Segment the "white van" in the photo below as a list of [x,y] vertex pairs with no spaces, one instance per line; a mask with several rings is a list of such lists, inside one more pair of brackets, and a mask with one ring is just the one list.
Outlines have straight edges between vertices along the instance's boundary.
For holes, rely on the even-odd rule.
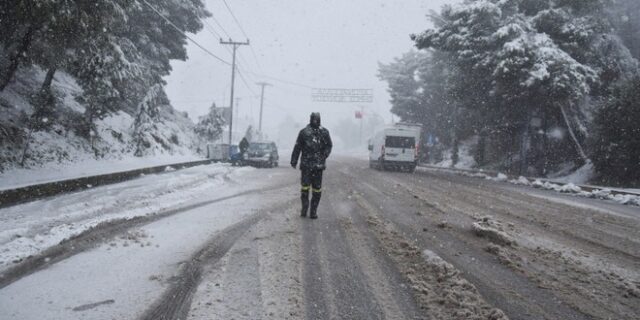
[[401,170],[414,171],[417,165],[418,156],[422,127],[419,125],[399,123],[379,131],[369,142],[369,157],[370,167],[385,170],[394,169]]

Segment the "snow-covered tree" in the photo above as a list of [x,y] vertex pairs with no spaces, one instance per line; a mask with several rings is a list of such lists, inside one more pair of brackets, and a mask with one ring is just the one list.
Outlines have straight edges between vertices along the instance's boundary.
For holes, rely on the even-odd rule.
[[219,139],[223,132],[223,128],[225,125],[225,121],[219,109],[213,104],[206,115],[200,117],[194,129],[194,130],[197,135],[201,140],[203,144],[211,143]]
[[447,81],[452,78],[447,76],[452,67],[446,57],[439,52],[411,51],[398,58],[388,64],[380,64],[378,77],[388,83],[388,91],[391,97],[392,112],[400,117],[402,121],[422,123],[426,132],[435,136],[449,145],[452,138],[454,99]]
[[18,0],[14,1],[4,1],[0,2],[0,37],[0,92],[4,89],[13,78],[19,67],[25,62],[34,40],[36,33],[40,30],[50,11],[50,2],[39,3],[39,7],[34,1],[26,0]]
[[159,129],[158,124],[161,120],[159,116],[159,106],[169,104],[168,99],[161,85],[158,84],[150,88],[147,94],[139,104],[134,123],[133,134],[134,156],[143,156],[149,154],[154,154],[157,152],[167,151],[171,149],[170,142],[165,139],[162,132]]
[[483,131],[503,125],[511,132],[522,136],[520,160],[527,159],[526,151],[530,148],[530,125],[532,117],[542,117],[545,125],[558,123],[560,119],[572,138],[577,153],[586,160],[587,156],[580,143],[587,134],[588,100],[611,84],[634,74],[634,65],[624,47],[606,34],[608,23],[601,12],[604,7],[605,0],[571,1],[531,0],[519,1],[471,0],[455,6],[445,6],[438,21],[438,26],[413,37],[419,49],[429,48],[448,53],[451,58],[454,72],[449,76],[452,96],[467,112],[473,110],[478,111],[477,130]]
[[249,142],[261,140],[262,139],[261,135],[262,134],[258,132],[256,128],[255,128],[251,125],[249,125],[246,130],[244,136]]
[[174,24],[178,29],[195,34],[203,27],[201,19],[210,15],[205,9],[202,0],[163,0],[150,2],[154,8],[150,8],[147,4],[141,1],[135,1],[124,9],[124,13],[127,17],[128,23],[113,28],[113,33],[120,39],[119,44],[125,56],[141,70],[140,75],[136,77],[128,77],[120,84],[120,90],[127,100],[133,102],[123,106],[125,111],[130,112],[135,111],[140,100],[144,98],[149,88],[156,84],[164,84],[163,77],[167,76],[172,69],[170,60],[186,60],[186,37],[156,13],[154,9],[158,10]]
[[125,100],[120,89],[120,84],[128,78],[137,76],[141,72],[136,64],[130,63],[122,53],[114,38],[105,34],[86,42],[81,50],[84,54],[80,59],[80,63],[74,74],[83,90],[82,94],[76,97],[76,100],[85,106],[84,121],[80,128],[80,133],[89,139],[94,147],[94,137],[96,136],[95,121],[103,118],[123,108]]
[[[85,116],[86,122],[84,131],[90,138],[95,120],[120,110],[136,115],[136,133],[135,154],[140,155],[146,153],[143,149],[150,140],[145,138],[145,132],[157,118],[143,116],[152,108],[169,104],[162,88],[164,81],[162,77],[168,75],[171,69],[170,59],[186,59],[185,36],[177,31],[145,3],[137,1],[123,1],[111,0],[100,15],[107,17],[100,19],[102,27],[91,38],[85,39],[77,49],[78,59],[72,70],[85,92],[77,99],[86,106]],[[197,32],[202,26],[200,19],[207,15],[201,0],[178,1],[174,0],[152,2],[154,7],[159,10],[179,28],[189,32]],[[161,140],[162,149],[169,149],[169,144]]]

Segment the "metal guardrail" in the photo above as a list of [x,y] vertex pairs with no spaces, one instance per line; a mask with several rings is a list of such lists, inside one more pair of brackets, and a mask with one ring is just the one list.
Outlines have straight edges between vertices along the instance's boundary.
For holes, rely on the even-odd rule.
[[150,167],[98,175],[70,179],[26,186],[13,189],[0,190],[0,208],[7,207],[40,199],[64,193],[79,191],[98,186],[107,185],[133,179],[145,174],[152,174],[164,172],[168,167],[176,170],[213,163],[212,159],[196,161]]
[[[429,169],[456,172],[462,172],[474,174],[484,174],[496,176],[500,173],[496,171],[482,170],[465,169],[453,168],[441,167],[422,164],[418,166]],[[640,193],[633,192],[621,190],[615,188],[609,187],[586,185],[575,185],[585,191],[590,192],[601,190],[609,190],[612,195],[625,195],[640,196]],[[556,181],[552,179],[532,177],[524,177],[531,183],[537,180],[543,182],[547,182],[559,185],[566,185],[569,183]],[[515,180],[520,178],[520,176],[507,175],[509,180]]]

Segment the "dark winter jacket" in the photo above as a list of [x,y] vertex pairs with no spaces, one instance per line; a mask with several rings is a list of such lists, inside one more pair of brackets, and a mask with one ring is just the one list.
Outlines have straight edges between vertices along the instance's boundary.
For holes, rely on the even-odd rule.
[[300,157],[300,170],[323,170],[327,167],[325,163],[332,150],[332,143],[329,132],[327,129],[319,125],[315,126],[310,124],[300,131],[293,150],[291,160],[291,165],[295,167]]
[[248,141],[245,136],[245,138],[243,138],[239,144],[239,146],[240,152],[244,154],[248,150],[249,146],[249,142]]

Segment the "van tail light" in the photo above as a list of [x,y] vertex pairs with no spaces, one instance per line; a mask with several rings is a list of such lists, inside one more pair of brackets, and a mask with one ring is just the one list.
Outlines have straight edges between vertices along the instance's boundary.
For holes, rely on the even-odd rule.
[[415,159],[417,160],[419,157],[419,146],[420,145],[416,144],[415,151]]
[[385,156],[385,147],[383,144],[381,147],[381,157],[384,158]]

